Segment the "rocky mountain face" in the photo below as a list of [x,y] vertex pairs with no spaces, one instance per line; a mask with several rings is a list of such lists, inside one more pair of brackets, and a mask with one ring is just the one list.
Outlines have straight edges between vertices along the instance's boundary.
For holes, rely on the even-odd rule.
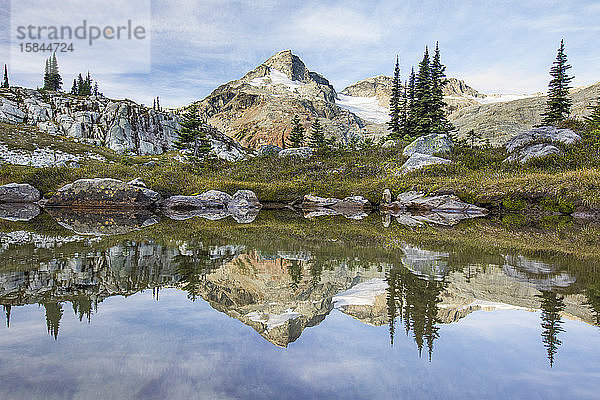
[[230,137],[241,138],[242,143],[255,147],[262,145],[282,145],[283,137],[287,137],[291,130],[291,121],[294,115],[299,115],[307,131],[315,119],[319,118],[327,135],[346,141],[359,136],[362,130],[368,123],[351,112],[336,105],[337,93],[327,79],[315,72],[308,70],[302,60],[288,49],[276,54],[238,80],[231,81],[219,87],[203,100],[197,103],[201,115],[205,116],[208,122]]
[[[14,87],[9,89],[0,89],[0,122],[12,124],[22,124],[35,127],[40,131],[54,135],[66,136],[85,143],[108,147],[116,152],[144,155],[160,154],[172,149],[174,140],[178,137],[179,117],[171,112],[154,110],[129,100],[115,100],[100,96],[75,96],[60,92],[44,91]],[[245,153],[242,147],[232,140],[212,128],[209,133],[214,154],[221,158],[233,160],[243,158]]]
[[[541,113],[544,112],[547,96],[536,96],[505,102],[500,102],[488,104],[480,104],[460,109],[449,115],[449,119],[458,130],[459,135],[464,136],[471,130],[481,133],[484,141],[488,138],[492,144],[502,145],[516,135],[537,125],[541,122]],[[572,90],[573,105],[571,111],[572,117],[580,117],[588,115],[592,112],[588,107],[596,104],[600,96],[600,82],[587,87]]]

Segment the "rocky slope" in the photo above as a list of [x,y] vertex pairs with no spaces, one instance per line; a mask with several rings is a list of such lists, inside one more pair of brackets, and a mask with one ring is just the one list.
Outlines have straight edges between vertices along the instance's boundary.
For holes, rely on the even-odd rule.
[[[9,89],[0,89],[0,122],[22,126],[34,127],[40,132],[72,138],[84,143],[104,146],[117,152],[144,155],[160,154],[171,149],[179,127],[179,117],[173,113],[151,109],[129,100],[115,100],[100,96],[75,96],[60,92],[44,91],[14,87]],[[209,134],[214,154],[223,159],[236,160],[245,157],[245,151],[236,142],[212,129]],[[7,163],[29,164],[46,167],[44,158],[38,154],[24,154],[18,152],[7,158],[3,157]],[[60,161],[73,161],[72,157],[61,155]],[[56,162],[56,155],[54,151],[52,162]],[[2,140],[4,135],[0,135],[0,147]],[[44,149],[35,149],[39,153]]]
[[206,117],[209,123],[230,137],[242,138],[242,143],[255,147],[267,144],[282,145],[282,138],[289,135],[291,128],[291,120],[295,114],[299,115],[307,130],[315,119],[319,117],[327,135],[336,137],[342,141],[347,141],[354,137],[358,137],[365,126],[369,124],[349,111],[336,105],[337,93],[327,79],[315,72],[310,71],[298,56],[294,55],[289,49],[276,54],[238,80],[231,81],[219,87],[203,100],[197,103],[200,113]]
[[[530,129],[541,122],[540,114],[544,111],[547,96],[536,96],[510,101],[475,105],[458,110],[449,116],[450,121],[458,128],[459,135],[465,136],[471,129],[481,133],[484,141],[489,138],[492,144],[501,145],[520,132]],[[588,106],[595,104],[600,97],[600,82],[587,87],[572,90],[573,105],[572,110],[572,116],[581,117],[590,114]]]

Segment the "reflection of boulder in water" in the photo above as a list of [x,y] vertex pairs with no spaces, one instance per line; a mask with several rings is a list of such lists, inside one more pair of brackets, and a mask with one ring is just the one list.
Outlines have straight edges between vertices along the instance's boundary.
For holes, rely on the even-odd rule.
[[305,218],[315,218],[325,216],[336,216],[340,215],[346,218],[350,219],[359,220],[364,218],[368,216],[368,215],[364,210],[356,208],[345,208],[335,209],[323,207],[315,207],[311,208],[303,209]]
[[388,211],[382,211],[383,223],[386,227],[390,225],[391,219],[393,216],[399,224],[412,227],[421,226],[428,224],[447,226],[454,226],[464,220],[469,219],[476,218],[480,216],[475,214],[461,212],[421,211],[414,213],[403,211],[390,210]]
[[237,223],[250,223],[255,220],[260,210],[259,208],[250,208],[243,210],[237,209],[233,212],[227,209],[209,208],[211,209],[196,209],[174,208],[170,208],[168,209],[163,209],[164,215],[173,220],[185,220],[196,217],[205,218],[205,219],[214,221],[223,219],[231,216]]
[[528,283],[541,291],[549,291],[558,288],[566,288],[576,282],[576,278],[565,272],[556,273],[557,267],[537,260],[532,260],[520,255],[517,256],[505,255],[505,263],[503,267],[505,274],[519,281]]
[[12,221],[29,221],[39,215],[41,210],[37,204],[27,203],[0,203],[0,219]]
[[141,229],[154,224],[158,222],[158,218],[148,210],[130,210],[126,211],[73,209],[67,208],[48,208],[47,211],[60,225],[79,234],[90,235],[115,235],[122,234]]

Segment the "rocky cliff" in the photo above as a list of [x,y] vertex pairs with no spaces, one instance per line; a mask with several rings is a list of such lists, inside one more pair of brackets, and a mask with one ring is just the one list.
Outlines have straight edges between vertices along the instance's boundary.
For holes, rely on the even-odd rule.
[[298,56],[294,55],[289,49],[276,54],[238,80],[231,81],[219,87],[203,100],[196,103],[202,115],[206,117],[209,123],[228,136],[241,139],[242,143],[255,147],[267,144],[281,145],[283,138],[289,135],[291,128],[291,120],[295,114],[299,115],[307,131],[315,119],[319,118],[328,136],[333,136],[344,142],[360,135],[362,130],[368,123],[351,112],[336,105],[337,93],[327,79],[315,72],[310,71]]
[[[544,112],[547,96],[535,96],[506,102],[499,102],[488,104],[479,104],[457,110],[449,116],[450,121],[458,128],[459,135],[465,136],[471,129],[481,133],[484,141],[489,138],[492,144],[501,145],[517,134],[532,128],[541,122],[541,113]],[[573,107],[571,116],[580,117],[590,114],[589,105],[595,105],[600,96],[600,82],[587,87],[572,90]]]
[[[144,155],[160,154],[172,149],[173,141],[178,137],[179,117],[171,112],[154,110],[129,100],[115,100],[100,96],[75,96],[60,92],[44,91],[14,87],[9,89],[0,89],[0,121],[5,123],[32,126],[45,133],[73,138],[82,142],[107,147],[117,152]],[[244,149],[233,140],[221,134],[215,129],[210,129],[209,134],[214,154],[221,158],[233,161],[245,157]]]

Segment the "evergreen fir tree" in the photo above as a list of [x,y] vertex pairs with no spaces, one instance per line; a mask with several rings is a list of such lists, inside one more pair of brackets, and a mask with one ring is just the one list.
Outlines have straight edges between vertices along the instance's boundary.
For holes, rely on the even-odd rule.
[[304,134],[305,130],[298,115],[294,115],[292,122],[292,129],[289,138],[288,137],[291,147],[299,147],[303,145],[304,139]]
[[467,139],[470,143],[471,148],[474,148],[477,141],[481,140],[482,136],[481,134],[472,129],[467,133]]
[[200,119],[197,113],[196,107],[193,106],[188,108],[184,115],[182,117],[181,127],[179,131],[179,136],[174,145],[178,149],[192,152],[189,158],[192,161],[197,161],[207,155],[211,150],[211,145],[209,140],[207,139],[205,131],[206,128]]
[[81,73],[80,73],[77,78],[77,94],[79,95],[83,95],[84,85],[84,81],[82,76]]
[[411,73],[409,78],[407,96],[407,125],[406,130],[409,136],[414,136],[417,124],[416,99],[416,76],[413,68],[411,68]]
[[397,56],[395,67],[390,100],[390,114],[391,119],[388,123],[389,134],[389,138],[393,140],[399,139],[402,135],[402,128],[400,123],[401,117],[401,93],[402,89],[400,79],[400,73],[399,60]]
[[94,84],[93,92],[94,96],[98,96],[99,94],[99,89],[98,84],[96,81]]
[[79,94],[78,93],[77,82],[74,78],[72,87],[70,93],[70,94],[75,95]]
[[319,149],[325,147],[326,142],[323,128],[318,118],[313,122],[312,127],[311,135],[309,143],[312,148]]
[[46,62],[44,77],[44,89],[47,90],[59,91],[62,87],[62,77],[60,76],[58,64],[55,52]]
[[3,88],[8,88],[10,87],[9,82],[8,75],[7,66],[5,63],[4,74],[3,82],[1,86]]
[[409,118],[409,104],[407,84],[405,81],[404,87],[402,91],[400,102],[400,117],[399,122],[401,129],[401,136],[405,138],[410,137],[411,133],[410,131]]
[[545,111],[542,115],[542,125],[553,125],[566,119],[570,114],[570,110],[572,101],[569,95],[570,83],[574,77],[567,74],[568,69],[572,67],[567,62],[567,57],[565,53],[564,40],[561,40],[556,59],[553,64],[550,70],[550,74],[552,78],[549,84],[548,98]]
[[444,101],[443,88],[446,83],[445,76],[445,66],[441,63],[441,59],[439,47],[439,43],[436,42],[436,47],[434,57],[431,66],[431,79],[432,101],[432,108],[431,112],[432,122],[432,133],[445,134],[450,132],[453,128],[451,124],[446,118],[445,109],[444,109],[446,105]]
[[431,68],[428,48],[426,47],[423,58],[419,65],[419,71],[416,77],[415,86],[415,102],[413,110],[416,118],[415,120],[416,124],[414,132],[416,136],[422,136],[431,133],[433,129],[433,122],[432,115],[434,107],[434,103],[432,90],[431,73]]
[[49,334],[56,340],[59,332],[60,322],[62,318],[63,313],[62,304],[58,303],[42,303],[46,311],[46,315],[47,329]]

